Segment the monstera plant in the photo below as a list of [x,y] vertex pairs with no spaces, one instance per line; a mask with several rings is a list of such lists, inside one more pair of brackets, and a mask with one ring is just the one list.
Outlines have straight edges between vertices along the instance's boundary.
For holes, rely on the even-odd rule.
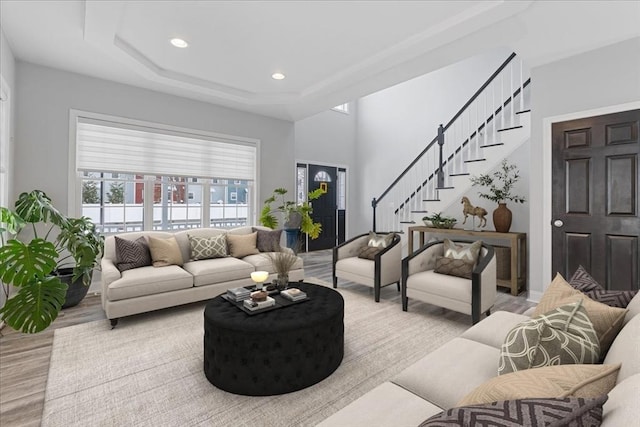
[[[98,264],[103,251],[104,239],[96,230],[95,226],[88,217],[70,218],[63,215],[54,207],[50,198],[41,190],[34,190],[28,193],[22,193],[16,202],[14,212],[4,207],[0,207],[0,232],[2,243],[0,250],[0,274],[6,298],[5,304],[0,310],[0,318],[13,328],[26,333],[35,333],[46,329],[56,318],[68,299],[68,283],[88,287],[91,281],[92,271]],[[17,293],[11,297],[10,292],[12,286],[17,289]]]

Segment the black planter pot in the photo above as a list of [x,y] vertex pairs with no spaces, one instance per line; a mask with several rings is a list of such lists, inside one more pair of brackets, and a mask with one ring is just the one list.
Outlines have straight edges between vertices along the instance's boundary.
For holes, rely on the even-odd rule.
[[68,286],[65,302],[62,307],[63,309],[75,306],[82,301],[88,292],[90,286],[86,286],[83,284],[82,277],[72,282],[73,272],[72,268],[59,269],[56,275],[64,284],[65,282]]

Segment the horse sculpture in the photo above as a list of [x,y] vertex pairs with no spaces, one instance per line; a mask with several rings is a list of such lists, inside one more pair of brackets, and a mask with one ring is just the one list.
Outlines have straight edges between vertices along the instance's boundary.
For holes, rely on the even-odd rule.
[[461,204],[464,204],[463,212],[464,218],[463,224],[465,224],[467,219],[468,215],[477,216],[480,220],[480,227],[486,227],[486,220],[485,215],[487,215],[487,211],[481,207],[475,207],[470,203],[469,199],[465,196],[466,197],[462,197]]

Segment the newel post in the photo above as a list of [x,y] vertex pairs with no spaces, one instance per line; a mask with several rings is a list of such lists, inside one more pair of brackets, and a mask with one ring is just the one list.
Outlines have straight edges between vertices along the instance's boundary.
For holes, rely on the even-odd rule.
[[444,135],[444,129],[441,123],[438,128],[437,141],[439,148],[439,165],[437,179],[437,188],[443,188],[445,184],[444,185],[445,179],[443,165],[444,162],[443,157]]
[[371,204],[373,209],[373,224],[372,231],[376,232],[376,215],[377,201],[375,197],[372,200]]

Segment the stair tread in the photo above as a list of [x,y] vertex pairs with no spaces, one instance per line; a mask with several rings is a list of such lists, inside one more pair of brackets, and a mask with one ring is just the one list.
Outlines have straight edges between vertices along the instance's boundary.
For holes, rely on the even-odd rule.
[[449,186],[447,187],[436,187],[436,190],[444,190],[449,189],[453,189],[456,187]]
[[415,221],[400,221],[401,224],[415,224]]
[[450,177],[457,176],[467,176],[471,174],[469,173],[458,173],[456,174],[449,174]]
[[532,111],[529,109],[525,109],[527,110],[518,111],[514,114],[522,114],[527,113]]
[[441,200],[439,199],[423,199],[423,202],[438,202]]
[[466,160],[463,162],[467,163],[483,161],[487,161],[486,160],[485,158],[481,158],[479,159],[474,159]]
[[495,143],[493,144],[489,144],[480,146],[480,148],[485,148],[489,147],[500,146],[504,145],[504,143]]
[[524,127],[521,125],[517,125],[519,126],[515,126],[499,129],[498,128],[497,132],[501,132],[511,130],[522,128]]
[[412,210],[411,213],[427,213],[430,211],[424,210]]

